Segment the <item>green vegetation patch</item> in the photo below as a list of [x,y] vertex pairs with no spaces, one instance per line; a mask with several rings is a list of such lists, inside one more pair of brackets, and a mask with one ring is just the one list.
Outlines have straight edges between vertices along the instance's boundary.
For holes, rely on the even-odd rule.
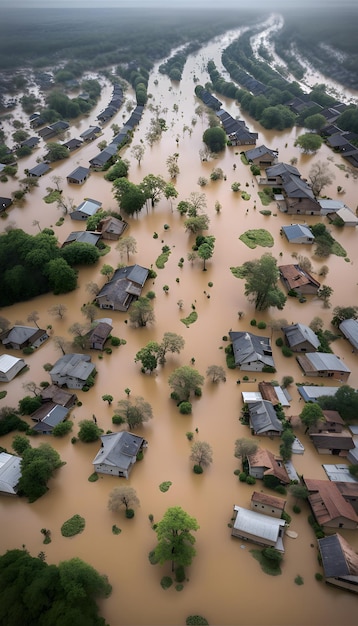
[[80,533],[84,531],[85,525],[85,519],[76,513],[74,516],[73,516],[65,522],[63,524],[61,528],[61,532],[62,536],[66,537],[70,537]]
[[264,557],[263,551],[253,549],[249,551],[255,559],[259,562],[263,571],[267,574],[274,576],[281,575],[282,571],[280,565],[275,565],[272,561]]
[[162,588],[165,590],[171,587],[173,583],[173,582],[172,578],[168,576],[164,576],[161,580],[160,585],[161,583]]
[[254,230],[249,230],[242,234],[239,238],[242,242],[246,244],[249,248],[254,249],[258,246],[267,247],[272,247],[274,244],[274,240],[271,234],[267,230],[263,229],[252,229]]
[[240,155],[240,158],[243,164],[248,165],[249,163],[247,158],[244,152],[243,151]]
[[273,198],[272,197],[272,193],[271,189],[266,189],[266,188],[263,190],[258,192],[261,202],[263,206],[268,206],[271,202]]
[[160,254],[155,263],[157,268],[159,269],[163,269],[165,265],[168,260],[169,256],[171,252],[170,250],[166,250]]
[[246,201],[250,200],[251,196],[251,195],[244,191],[241,194],[241,198]]
[[48,204],[53,203],[57,201],[61,198],[61,192],[57,190],[52,190],[42,199]]
[[0,399],[2,399],[6,397],[7,393],[7,391],[5,390],[3,391],[1,391],[0,394]]
[[112,528],[112,533],[116,535],[118,535],[123,531],[120,528],[115,525],[113,525]]
[[347,254],[346,250],[342,247],[340,243],[336,241],[333,242],[331,249],[331,253],[341,257],[345,257],[348,255]]
[[98,473],[96,472],[94,472],[89,476],[88,481],[91,482],[96,482],[99,478]]
[[163,481],[159,486],[160,491],[164,492],[168,491],[173,482],[170,481]]
[[186,318],[182,318],[180,321],[187,326],[193,323],[197,320],[198,316],[198,315],[196,311],[192,311]]

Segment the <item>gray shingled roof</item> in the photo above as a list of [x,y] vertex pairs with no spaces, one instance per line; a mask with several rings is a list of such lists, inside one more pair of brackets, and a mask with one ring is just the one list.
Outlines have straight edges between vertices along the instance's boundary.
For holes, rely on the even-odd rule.
[[358,349],[358,320],[352,319],[348,319],[341,322],[339,326],[340,330],[343,334],[349,341],[354,348]]
[[342,360],[338,358],[335,354],[329,353],[314,352],[305,353],[305,356],[312,365],[315,370],[320,371],[329,370],[333,370],[345,372],[349,372],[351,371]]
[[307,326],[301,323],[297,323],[282,328],[290,347],[294,348],[296,346],[306,341],[310,343],[314,349],[318,348],[320,342],[316,334]]
[[93,461],[93,465],[97,465],[102,464],[111,465],[120,469],[127,470],[132,463],[138,452],[141,446],[145,440],[141,437],[125,431],[120,431],[122,432],[103,435],[101,436],[102,446],[98,453]]
[[279,432],[283,430],[282,424],[278,418],[273,406],[271,402],[264,400],[255,402],[251,402],[248,406],[250,418],[250,422],[256,434],[260,434],[272,430]]
[[51,376],[56,375],[73,377],[81,380],[86,381],[94,369],[96,367],[91,362],[91,357],[87,355],[76,353],[69,353],[60,358],[55,364],[50,373]]
[[292,241],[298,238],[303,238],[301,237],[312,239],[312,243],[314,240],[314,236],[312,232],[308,226],[299,224],[292,224],[287,226],[282,226],[282,230],[289,241]]
[[258,336],[248,332],[236,332],[230,331],[229,335],[233,345],[235,364],[239,366],[249,363],[260,361],[264,365],[268,365],[274,367],[274,362],[271,349],[270,340],[268,337]]

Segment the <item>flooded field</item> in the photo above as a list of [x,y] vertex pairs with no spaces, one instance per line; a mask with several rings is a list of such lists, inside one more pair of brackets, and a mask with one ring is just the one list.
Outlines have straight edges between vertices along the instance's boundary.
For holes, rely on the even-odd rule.
[[[330,230],[346,250],[350,261],[333,255],[323,261],[313,256],[312,248],[288,244],[280,235],[281,226],[296,221],[270,205],[272,216],[262,216],[258,185],[240,159],[239,148],[230,147],[216,159],[202,164],[199,154],[207,121],[196,116],[195,77],[203,84],[209,79],[204,67],[211,57],[220,68],[220,54],[238,31],[210,43],[187,60],[181,84],[172,83],[155,68],[150,79],[151,104],[158,106],[169,127],[151,149],[144,139],[153,115],[148,106],[131,144],[145,143],[145,155],[140,165],[132,158],[130,146],[120,154],[130,161],[129,179],[138,184],[149,173],[168,179],[166,161],[169,155],[179,152],[178,199],[172,208],[165,198],[149,211],[144,208],[138,218],[129,218],[128,233],[137,240],[137,253],[130,256],[130,262],[153,268],[164,244],[172,250],[164,269],[157,269],[157,279],[148,282],[144,291],[154,290],[155,324],[138,330],[131,327],[126,313],[112,312],[113,334],[128,342],[100,360],[97,351],[90,352],[98,372],[93,389],[77,393],[82,406],[74,408],[71,415],[76,436],[79,422],[95,414],[103,431],[119,429],[112,424],[113,407],[102,401],[102,394],[112,394],[115,404],[125,397],[125,389],[151,403],[154,418],[137,432],[150,442],[143,461],[135,465],[127,484],[135,488],[141,505],[132,521],[107,510],[109,491],[126,481],[103,475],[95,484],[88,482],[99,443],[71,445],[71,435],[61,439],[39,437],[30,441],[36,447],[42,440],[52,444],[66,463],[49,483],[49,493],[31,505],[23,499],[0,498],[0,508],[4,531],[0,538],[0,552],[25,545],[33,556],[44,550],[48,564],[78,556],[109,577],[114,593],[101,604],[101,612],[111,626],[174,626],[184,624],[188,614],[203,614],[213,626],[353,626],[356,622],[356,597],[330,588],[314,579],[319,569],[315,536],[307,521],[308,507],[305,503],[299,516],[292,513],[293,498],[288,496],[287,510],[292,516],[291,529],[298,533],[298,539],[285,538],[285,554],[281,577],[264,575],[249,549],[256,547],[231,537],[229,524],[234,504],[249,507],[253,487],[239,482],[233,471],[240,466],[233,453],[235,440],[250,433],[238,420],[242,406],[241,391],[256,391],[258,382],[291,374],[297,383],[304,380],[295,358],[285,358],[277,346],[273,347],[277,374],[255,374],[256,383],[235,383],[242,373],[228,369],[226,382],[214,385],[206,379],[201,398],[194,399],[192,416],[180,415],[170,396],[168,377],[176,367],[195,361],[195,367],[204,377],[210,364],[225,366],[224,339],[230,330],[250,330],[250,319],[268,322],[277,317],[307,324],[318,315],[329,330],[332,310],[324,308],[320,299],[310,297],[304,305],[289,298],[283,311],[270,310],[258,315],[244,295],[244,281],[234,278],[229,268],[261,256],[267,248],[248,249],[238,238],[246,229],[265,228],[274,236],[274,246],[268,250],[283,264],[292,262],[293,252],[310,257],[316,273],[324,262],[330,268],[325,282],[333,288],[332,307],[357,304],[357,232],[352,228]],[[77,206],[86,196],[101,201],[104,209],[116,209],[111,186],[100,173],[93,173],[81,188],[68,185],[65,177],[78,165],[84,165],[99,152],[95,142],[73,153],[68,160],[58,162],[27,196],[22,206],[10,208],[8,218],[0,222],[1,231],[11,224],[35,235],[39,228],[52,227],[61,244],[71,231],[85,227],[66,216],[62,226],[55,226],[61,214],[54,204],[46,204],[43,199],[54,175],[63,178],[64,196],[71,197]],[[160,578],[170,574],[170,566],[151,566],[147,555],[157,542],[147,515],[159,522],[168,507],[179,505],[199,522],[195,556],[182,591],[161,589]],[[51,324],[53,335],[70,339],[69,327],[75,322],[85,322],[80,307],[90,299],[86,286],[91,280],[102,286],[106,279],[99,273],[104,262],[114,267],[123,262],[113,242],[111,250],[94,268],[80,269],[78,290],[63,296],[48,295],[0,310],[12,323],[25,322],[32,310],[38,311],[41,328]],[[296,156],[298,169],[305,178],[316,159],[328,160],[336,180],[324,193],[336,199],[338,184],[344,188],[343,201],[355,212],[357,204],[358,178],[338,167],[347,164],[324,145],[316,156],[303,155],[293,145],[300,128],[280,133],[263,130],[255,121],[243,115],[235,102],[220,98],[231,115],[244,117],[250,129],[259,133],[258,144],[279,150],[279,160],[287,163]],[[208,233],[216,237],[214,254],[203,273],[201,260],[186,261],[195,239],[186,233],[175,204],[198,191],[205,193],[210,224]],[[15,406],[26,393],[23,384],[51,380],[43,365],[55,362],[61,355],[51,340],[25,359],[30,369],[0,389],[8,392],[0,406]],[[160,340],[167,330],[183,336],[186,345],[180,355],[169,356],[166,365],[151,375],[143,375],[133,357],[149,340]],[[322,464],[336,461],[336,457],[318,455],[296,419],[295,431],[306,448],[304,455],[292,457],[297,472],[307,477],[326,478]],[[193,474],[186,431],[196,431],[195,439],[209,442],[213,449],[213,464],[202,476]],[[352,369],[349,385],[358,388],[357,355],[352,354],[348,343],[341,339],[332,344],[334,351]],[[60,535],[61,524],[77,512],[87,520],[84,533],[68,540]],[[78,137],[110,99],[111,86],[105,83],[100,102],[90,116],[72,127],[68,137]],[[202,189],[197,183],[199,176],[209,178],[213,167],[222,167],[227,180],[211,182]],[[124,107],[103,129],[103,138],[111,140],[111,123],[121,125],[128,115]],[[63,320],[53,319],[47,309],[59,301],[68,308]],[[296,416],[301,409],[298,392],[293,384],[291,405],[286,414]],[[235,180],[252,196],[245,202],[230,189]],[[279,442],[259,437],[257,443],[278,454]],[[190,313],[194,304],[199,319],[188,327],[180,320]],[[50,528],[53,542],[43,547],[40,528]],[[35,166],[38,152],[20,162],[20,170]],[[358,550],[358,532],[344,531],[343,536]],[[9,196],[18,183],[11,181],[1,185],[1,195]],[[12,434],[1,439],[1,445],[11,451]],[[161,493],[159,483],[172,481],[169,492]],[[312,225],[318,218],[304,216],[299,219]],[[121,535],[112,535],[112,524],[121,527]],[[297,586],[293,580],[302,575],[305,584]],[[223,206],[219,214],[214,210],[217,200]],[[135,101],[130,89],[125,98]],[[177,265],[182,256],[185,260],[182,269]],[[256,490],[264,489],[258,480]]]

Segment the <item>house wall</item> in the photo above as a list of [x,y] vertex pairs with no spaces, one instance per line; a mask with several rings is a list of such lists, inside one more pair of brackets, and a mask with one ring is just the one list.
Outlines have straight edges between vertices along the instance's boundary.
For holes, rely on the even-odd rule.
[[287,340],[286,343],[290,348],[292,351],[297,352],[311,352],[315,350],[315,348],[307,341],[305,341],[295,346],[290,346],[289,342]]
[[251,501],[251,506],[252,510],[259,512],[259,513],[266,514],[273,517],[280,518],[283,510],[279,508],[253,501]]
[[99,473],[103,473],[105,474],[118,476],[120,477],[124,477],[128,479],[131,466],[128,470],[122,469],[105,464],[100,464],[94,466],[95,471]]
[[25,366],[25,362],[22,360],[17,363],[15,363],[11,369],[6,372],[0,371],[0,382],[8,382],[12,380]]
[[331,577],[332,578],[326,578],[325,581],[328,584],[344,589],[346,589],[354,593],[358,593],[358,582],[355,583],[347,581],[343,579],[339,578],[335,578]]
[[324,377],[336,379],[340,381],[340,382],[344,382],[348,380],[350,373],[351,372],[342,372],[326,370],[322,371],[310,370],[306,371],[304,371],[305,376]]
[[239,370],[245,371],[262,372],[264,365],[262,362],[258,361],[254,362],[248,363],[244,363],[237,366],[241,369]]
[[340,528],[349,529],[354,530],[352,529],[357,529],[357,524],[358,523],[353,520],[348,519],[341,516],[339,516],[330,521],[323,525],[324,528]]
[[59,385],[57,386],[61,387],[65,385],[70,389],[82,389],[85,384],[85,381],[70,377],[66,377],[58,376],[55,375],[50,377],[53,383]]
[[259,537],[255,535],[236,529],[233,526],[231,535],[247,541],[250,541],[256,544],[266,547],[268,546],[275,547],[276,543],[275,541],[271,541],[265,538]]
[[261,467],[253,467],[253,468],[249,466],[249,472],[250,476],[254,477],[258,479],[263,479],[265,468]]

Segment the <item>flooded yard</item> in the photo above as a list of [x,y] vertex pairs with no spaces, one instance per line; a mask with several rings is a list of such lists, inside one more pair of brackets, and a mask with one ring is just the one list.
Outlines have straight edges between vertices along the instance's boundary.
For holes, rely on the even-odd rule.
[[[150,442],[141,462],[136,464],[128,481],[104,475],[95,483],[88,482],[99,443],[71,445],[71,435],[61,439],[40,436],[30,442],[35,446],[44,441],[54,446],[66,463],[49,483],[49,493],[31,505],[23,499],[0,498],[2,526],[0,552],[25,545],[33,556],[44,550],[48,564],[78,556],[108,576],[113,588],[112,596],[101,603],[101,613],[111,626],[174,626],[184,624],[188,614],[203,614],[213,626],[353,626],[356,622],[356,597],[328,587],[314,578],[319,570],[316,540],[308,523],[309,507],[303,503],[301,515],[292,513],[293,497],[288,495],[287,511],[292,517],[290,529],[298,533],[298,539],[285,538],[285,552],[281,577],[266,576],[250,553],[254,545],[232,538],[229,526],[234,504],[249,508],[253,487],[239,482],[234,472],[240,465],[234,454],[234,440],[249,435],[249,429],[240,423],[241,391],[257,391],[257,382],[292,375],[296,383],[305,380],[294,357],[285,358],[272,340],[277,374],[255,374],[255,382],[243,382],[241,372],[225,368],[225,338],[230,330],[252,330],[250,319],[268,322],[275,317],[308,324],[318,315],[329,330],[333,310],[323,308],[321,299],[310,297],[304,305],[289,297],[284,310],[257,313],[244,295],[244,281],[235,278],[229,269],[269,251],[283,264],[291,263],[293,252],[310,257],[317,274],[323,262],[330,267],[325,283],[333,287],[332,307],[357,304],[357,232],[352,228],[330,230],[346,250],[350,262],[333,255],[323,261],[313,256],[313,248],[288,244],[280,235],[280,228],[297,220],[279,212],[272,202],[272,216],[262,216],[257,184],[240,158],[240,148],[229,147],[217,159],[202,163],[199,154],[207,121],[196,117],[195,76],[204,85],[209,79],[205,67],[211,57],[220,68],[220,53],[236,33],[229,33],[225,38],[215,40],[188,58],[180,84],[172,82],[155,68],[149,82],[150,103],[159,108],[169,128],[151,148],[144,139],[153,114],[147,106],[141,122],[135,131],[132,146],[143,140],[146,152],[140,166],[131,156],[131,145],[120,153],[130,161],[129,179],[137,184],[149,173],[169,179],[165,160],[175,152],[179,153],[178,197],[173,207],[163,198],[152,210],[144,208],[137,218],[130,218],[127,233],[137,241],[137,253],[130,256],[130,262],[157,270],[157,279],[148,281],[143,292],[154,291],[155,324],[142,329],[131,328],[126,313],[112,312],[113,334],[128,342],[100,358],[96,350],[90,353],[98,372],[94,386],[88,393],[77,392],[82,405],[72,409],[73,435],[77,434],[79,422],[95,414],[102,430],[120,430],[112,424],[113,406],[125,396],[125,389],[151,403],[154,418],[136,432]],[[64,196],[71,197],[76,205],[87,197],[101,201],[104,209],[116,209],[111,183],[105,181],[102,173],[93,173],[82,187],[67,185],[66,175],[79,165],[85,166],[98,153],[97,142],[82,147],[66,160],[51,165],[54,170],[39,180],[39,185],[28,194],[22,206],[14,206],[0,225],[2,232],[10,223],[34,235],[39,228],[52,227],[61,244],[72,231],[85,227],[66,216],[62,226],[55,226],[61,214],[54,204],[46,204],[43,199],[54,175],[63,178]],[[148,517],[151,513],[157,522],[171,506],[180,506],[198,521],[197,554],[187,572],[188,581],[181,592],[161,589],[160,578],[170,574],[170,564],[151,566],[147,555],[157,542]],[[75,322],[85,322],[80,307],[91,299],[85,286],[92,280],[102,287],[106,279],[99,272],[104,263],[117,267],[123,261],[113,242],[110,251],[94,268],[80,269],[77,290],[57,297],[50,294],[0,310],[2,315],[13,323],[25,322],[32,310],[38,311],[40,327],[52,326],[52,334],[70,339],[69,327]],[[225,110],[244,119],[251,130],[259,133],[258,144],[279,150],[279,160],[286,163],[296,156],[298,169],[305,178],[316,159],[328,160],[336,178],[324,194],[336,199],[338,184],[344,188],[343,201],[355,212],[357,204],[358,178],[338,167],[346,163],[324,145],[316,156],[303,155],[293,144],[301,129],[278,132],[267,131],[242,113],[234,101],[221,98]],[[215,236],[215,249],[204,273],[200,259],[191,263],[186,259],[195,239],[184,231],[183,219],[175,208],[178,201],[188,198],[191,192],[205,192],[210,224],[208,234]],[[201,398],[194,398],[192,416],[181,415],[171,398],[168,377],[177,366],[192,364],[204,376],[209,365],[222,365],[226,370],[226,382],[215,385],[206,380]],[[8,391],[0,406],[15,406],[26,393],[23,384],[51,380],[43,365],[55,362],[61,355],[51,339],[26,359],[30,369],[0,389]],[[133,357],[150,340],[160,341],[167,331],[182,335],[186,344],[180,355],[169,355],[166,365],[151,375],[143,375]],[[336,457],[318,454],[296,419],[294,431],[305,446],[305,454],[292,457],[297,472],[307,477],[325,479],[323,464],[337,462]],[[108,495],[116,485],[134,486],[141,504],[132,521],[107,509]],[[213,448],[213,465],[201,475],[193,474],[186,431],[196,431],[195,439],[208,442]],[[255,228],[266,228],[274,238],[274,247],[250,249],[238,239],[244,231]],[[352,370],[348,383],[358,388],[357,357],[344,339],[332,343],[333,350]],[[84,533],[70,539],[60,536],[61,524],[77,512],[87,520]],[[91,116],[71,127],[70,137],[78,137],[110,99],[111,87],[106,83],[100,102]],[[198,187],[199,176],[209,178],[213,167],[223,168],[226,179]],[[297,389],[291,385],[292,404],[285,414],[295,416],[302,410]],[[103,139],[111,139],[111,123],[122,125],[126,104],[104,128]],[[58,301],[68,307],[64,319],[54,319],[47,310]],[[164,269],[156,269],[155,262],[165,244],[171,252]],[[261,437],[256,443],[278,454],[279,442]],[[247,202],[230,189],[235,180],[251,195]],[[358,531],[342,531],[342,535],[358,550]],[[196,306],[198,320],[188,327],[181,321]],[[35,166],[38,152],[20,162],[20,170]],[[43,547],[40,530],[50,528],[53,542]],[[1,185],[1,195],[8,196],[17,186],[12,180]],[[1,439],[1,445],[11,451],[12,434]],[[166,494],[158,489],[163,480],[173,482]],[[114,396],[112,407],[102,400],[104,393]],[[312,225],[318,218],[303,216],[298,219]],[[293,582],[298,574],[305,580],[301,587]],[[113,523],[123,531],[117,536],[112,533]],[[214,208],[217,201],[223,207],[218,214]],[[259,480],[254,489],[265,490]],[[272,335],[268,328],[257,333]],[[129,89],[127,100],[135,100]],[[183,256],[183,268],[177,265]]]

